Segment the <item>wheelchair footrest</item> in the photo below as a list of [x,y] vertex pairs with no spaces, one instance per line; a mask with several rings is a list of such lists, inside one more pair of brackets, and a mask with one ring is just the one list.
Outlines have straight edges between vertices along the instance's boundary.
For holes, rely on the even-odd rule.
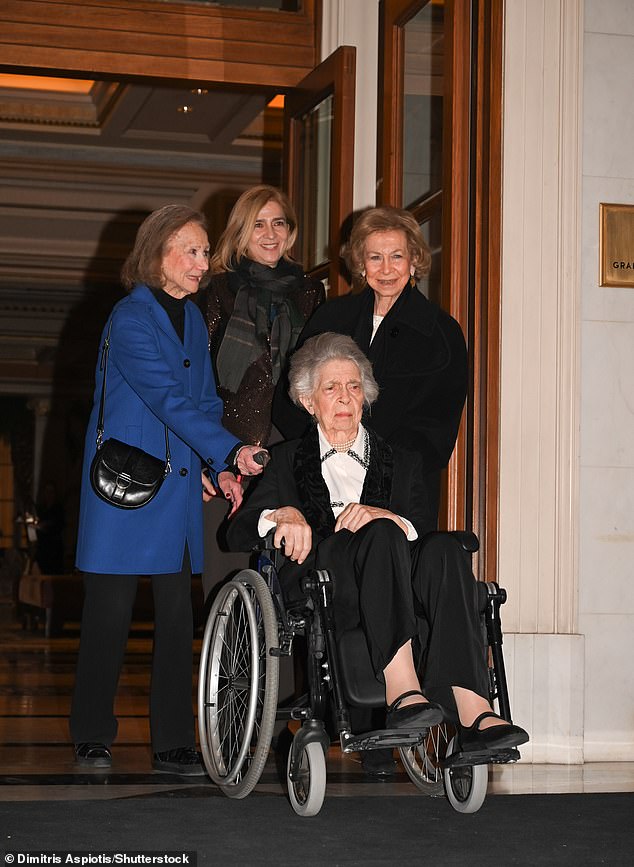
[[508,748],[494,752],[490,751],[472,752],[456,752],[445,758],[442,763],[443,767],[450,768],[465,767],[486,764],[503,764],[516,761],[520,758],[520,754],[518,750],[514,748]]
[[342,751],[346,753],[365,750],[412,746],[421,743],[427,733],[427,730],[410,731],[401,729],[387,729],[385,730],[376,730],[356,735],[346,731],[341,733],[340,738]]

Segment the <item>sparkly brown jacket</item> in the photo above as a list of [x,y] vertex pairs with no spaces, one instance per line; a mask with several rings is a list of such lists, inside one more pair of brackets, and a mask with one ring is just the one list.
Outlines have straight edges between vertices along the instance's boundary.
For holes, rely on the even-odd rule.
[[[233,311],[235,294],[231,284],[229,271],[213,275],[208,286],[197,294],[197,302],[205,318],[209,336],[209,346],[218,393],[224,404],[223,426],[243,442],[265,444],[269,442],[271,431],[271,408],[274,391],[272,375],[272,364],[270,352],[264,352],[247,369],[237,393],[233,393],[221,387],[217,377],[216,361],[226,328]],[[322,282],[305,275],[303,287],[292,296],[299,312],[306,322],[317,307],[326,298]]]

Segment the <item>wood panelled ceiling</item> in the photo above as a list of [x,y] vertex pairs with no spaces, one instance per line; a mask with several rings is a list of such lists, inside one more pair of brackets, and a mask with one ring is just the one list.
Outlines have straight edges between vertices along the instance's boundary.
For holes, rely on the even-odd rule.
[[187,202],[207,212],[214,238],[221,231],[229,208],[244,187],[262,180],[280,183],[283,109],[271,101],[297,83],[317,63],[317,0],[303,0],[299,12],[227,8],[217,5],[141,0],[4,0],[0,6],[0,392],[42,393],[51,387],[54,367],[64,354],[64,370],[77,372],[66,384],[85,391],[85,381],[92,379],[96,336],[109,307],[119,294],[117,275],[141,219],[154,208],[171,201]]

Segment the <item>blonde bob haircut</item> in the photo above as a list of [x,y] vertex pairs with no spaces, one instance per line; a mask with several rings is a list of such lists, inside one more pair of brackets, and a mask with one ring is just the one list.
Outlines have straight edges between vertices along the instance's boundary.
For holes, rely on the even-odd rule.
[[391,206],[382,206],[365,210],[354,223],[349,240],[342,250],[342,255],[351,274],[356,281],[363,282],[363,278],[366,242],[369,236],[376,232],[402,231],[405,235],[409,257],[414,268],[414,278],[418,280],[428,275],[431,267],[431,253],[416,220],[409,211]]
[[300,398],[312,398],[318,386],[321,367],[326,363],[333,360],[341,360],[353,362],[359,370],[361,385],[364,397],[364,407],[369,408],[379,395],[379,387],[373,375],[371,363],[356,343],[351,337],[332,332],[326,332],[307,340],[291,357],[289,375],[289,396],[297,406],[304,408]]
[[[177,204],[170,204],[156,210],[149,214],[138,229],[133,248],[126,259],[121,271],[121,280],[124,287],[129,291],[133,289],[135,285],[140,283],[156,289],[162,288],[164,282],[162,264],[170,239],[182,228],[190,222],[200,226],[207,234],[208,230],[205,217],[199,212],[185,205]],[[209,279],[208,271],[200,281],[201,287],[206,285]]]
[[231,210],[226,227],[219,239],[210,264],[211,274],[234,270],[232,260],[238,261],[246,255],[249,242],[253,233],[258,215],[264,206],[273,201],[279,205],[285,217],[289,231],[286,247],[283,253],[283,258],[290,260],[288,252],[295,242],[297,235],[297,220],[295,212],[287,196],[280,189],[267,185],[257,185],[243,192]]

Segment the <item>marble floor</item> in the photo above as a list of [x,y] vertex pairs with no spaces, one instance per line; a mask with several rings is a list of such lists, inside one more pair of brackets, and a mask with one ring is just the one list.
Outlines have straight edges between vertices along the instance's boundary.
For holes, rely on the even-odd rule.
[[[190,798],[222,795],[208,778],[187,778],[156,773],[151,769],[147,709],[151,639],[147,624],[135,624],[131,635],[116,708],[119,721],[119,737],[113,749],[113,767],[107,771],[87,770],[74,766],[72,749],[68,740],[67,720],[78,641],[78,624],[68,624],[62,636],[46,639],[41,626],[25,630],[10,600],[0,601],[0,801],[31,800],[79,800],[139,797],[170,792]],[[488,794],[611,792],[634,791],[634,764],[620,763],[587,764],[580,766],[518,764],[490,768]],[[356,753],[345,757],[336,746],[329,750],[327,797],[388,794],[409,797],[423,796],[409,781],[401,766],[388,782],[371,780],[363,774]],[[272,754],[254,794],[285,794],[285,784]]]

